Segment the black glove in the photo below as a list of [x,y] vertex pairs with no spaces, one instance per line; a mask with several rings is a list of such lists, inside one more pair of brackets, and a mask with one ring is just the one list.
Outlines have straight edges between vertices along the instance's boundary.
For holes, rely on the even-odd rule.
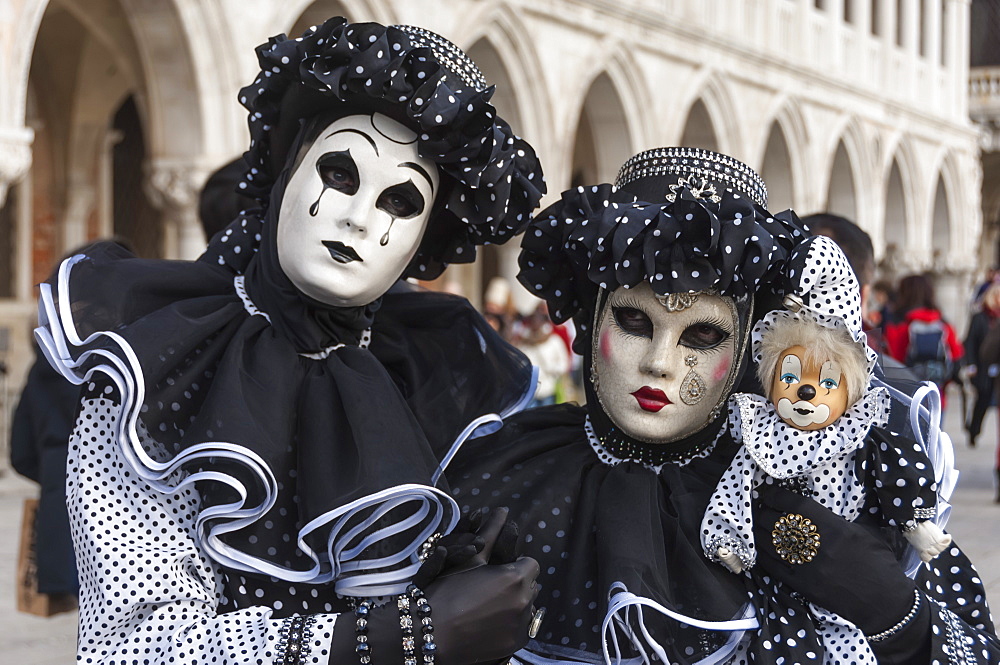
[[[424,593],[431,604],[438,665],[469,665],[505,659],[527,644],[533,602],[539,591],[535,581],[540,568],[533,558],[521,558],[511,561],[503,559],[513,555],[518,529],[507,521],[508,509],[501,508],[491,511],[488,515],[473,517],[448,545],[439,545],[419,572],[435,571],[444,572],[426,586]],[[403,660],[398,612],[394,603],[371,609],[368,621],[368,639],[374,653],[373,662],[388,665],[400,665]],[[353,656],[354,636],[349,623],[343,622],[334,633],[331,662],[348,662]],[[448,566],[449,548],[458,565]],[[466,535],[474,532],[471,539]]]
[[[754,510],[754,535],[758,553],[757,564],[762,571],[800,594],[806,599],[852,622],[868,636],[887,630],[906,616],[914,604],[916,584],[905,575],[888,543],[878,535],[877,529],[850,522],[828,510],[811,499],[775,486],[760,489],[760,502]],[[814,560],[805,563],[793,564],[779,558],[772,541],[772,531],[777,520],[787,514],[798,514],[810,519],[816,526],[821,539]]]
[[[516,523],[506,519],[508,512],[506,508],[498,508],[485,515],[480,509],[463,517],[453,531],[439,540],[434,550],[423,563],[414,577],[413,582],[418,588],[424,588],[437,578],[486,564],[502,564],[515,562],[519,555],[519,530]],[[492,542],[489,551],[485,551],[487,538]]]

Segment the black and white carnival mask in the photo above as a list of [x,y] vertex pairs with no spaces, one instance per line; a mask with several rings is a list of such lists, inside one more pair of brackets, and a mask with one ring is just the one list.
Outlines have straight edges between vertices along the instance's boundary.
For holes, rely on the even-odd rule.
[[420,245],[440,182],[435,163],[417,155],[417,133],[381,113],[340,117],[321,130],[292,173],[281,203],[277,233],[278,258],[283,271],[300,292],[325,304],[342,307],[367,305],[382,296],[404,272]]
[[612,292],[597,322],[592,360],[594,389],[602,408],[609,418],[629,436],[648,443],[664,443],[678,440],[702,429],[728,394],[737,368],[741,344],[737,309],[732,298],[706,293],[657,295],[647,283],[630,289],[621,287]]

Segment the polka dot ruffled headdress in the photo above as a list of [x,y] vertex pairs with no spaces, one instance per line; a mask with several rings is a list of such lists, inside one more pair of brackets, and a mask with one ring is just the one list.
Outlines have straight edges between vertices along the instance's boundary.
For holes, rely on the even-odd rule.
[[588,344],[599,288],[609,293],[619,287],[630,288],[646,281],[658,295],[709,291],[739,299],[752,294],[776,278],[795,244],[804,239],[804,230],[791,210],[773,216],[766,209],[766,190],[757,173],[733,158],[706,150],[687,148],[661,148],[643,152],[626,161],[615,183],[564,191],[561,200],[538,215],[526,231],[521,247],[519,280],[535,295],[546,299],[551,317],[559,323],[573,317],[579,334],[574,348],[584,354]]
[[[255,82],[241,90],[240,101],[248,109],[251,143],[244,157],[249,169],[240,190],[267,206],[273,186],[293,146],[302,121],[320,114],[380,112],[417,131],[419,155],[438,164],[442,185],[424,241],[404,276],[431,280],[448,264],[474,261],[477,245],[504,242],[523,230],[546,188],[541,168],[530,145],[515,134],[490,103],[493,92],[473,62],[454,44],[430,31],[410,26],[383,26],[375,23],[351,24],[337,16],[293,39],[278,35],[256,49],[261,70]],[[226,247],[226,262],[240,264],[231,247]],[[245,243],[253,245],[255,234],[245,234]],[[253,246],[241,249],[245,256],[253,251]]]
[[855,343],[864,350],[869,377],[873,372],[878,357],[876,351],[869,346],[862,325],[860,286],[848,259],[835,241],[825,236],[816,236],[807,239],[794,249],[783,272],[785,310],[770,311],[754,328],[751,335],[753,359],[757,363],[761,362],[761,339],[779,320],[805,317],[829,329],[846,329]]

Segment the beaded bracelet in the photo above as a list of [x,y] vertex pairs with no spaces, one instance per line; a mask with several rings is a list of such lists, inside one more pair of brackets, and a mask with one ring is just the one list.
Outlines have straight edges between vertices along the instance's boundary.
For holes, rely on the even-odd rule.
[[417,661],[415,655],[415,642],[413,634],[413,627],[412,616],[410,610],[410,597],[405,594],[397,597],[397,607],[399,611],[399,622],[402,634],[403,661],[404,665],[417,665]]
[[365,599],[357,602],[354,610],[356,618],[356,652],[362,665],[369,665],[371,662],[371,648],[368,639],[368,618],[372,604],[370,600]]
[[874,635],[866,636],[866,639],[870,642],[880,642],[885,640],[899,632],[909,624],[915,617],[918,613],[921,606],[921,602],[922,594],[919,589],[915,589],[914,594],[915,598],[914,603],[908,613],[897,623],[888,629]]
[[437,647],[433,635],[434,631],[431,613],[431,606],[423,591],[411,584],[407,588],[407,594],[414,603],[421,626],[421,635],[422,639],[421,650],[424,665],[434,665]]

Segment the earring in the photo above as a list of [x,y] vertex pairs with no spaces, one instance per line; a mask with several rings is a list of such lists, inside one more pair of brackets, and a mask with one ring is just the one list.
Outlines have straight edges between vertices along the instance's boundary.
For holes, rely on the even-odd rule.
[[695,355],[689,355],[684,358],[686,366],[692,368],[683,379],[680,388],[680,396],[682,401],[687,405],[694,405],[700,402],[704,397],[707,387],[702,377],[694,371],[693,367],[697,366],[698,360]]
[[595,392],[599,391],[599,376],[594,365],[591,365],[590,372],[590,381],[592,385]]

